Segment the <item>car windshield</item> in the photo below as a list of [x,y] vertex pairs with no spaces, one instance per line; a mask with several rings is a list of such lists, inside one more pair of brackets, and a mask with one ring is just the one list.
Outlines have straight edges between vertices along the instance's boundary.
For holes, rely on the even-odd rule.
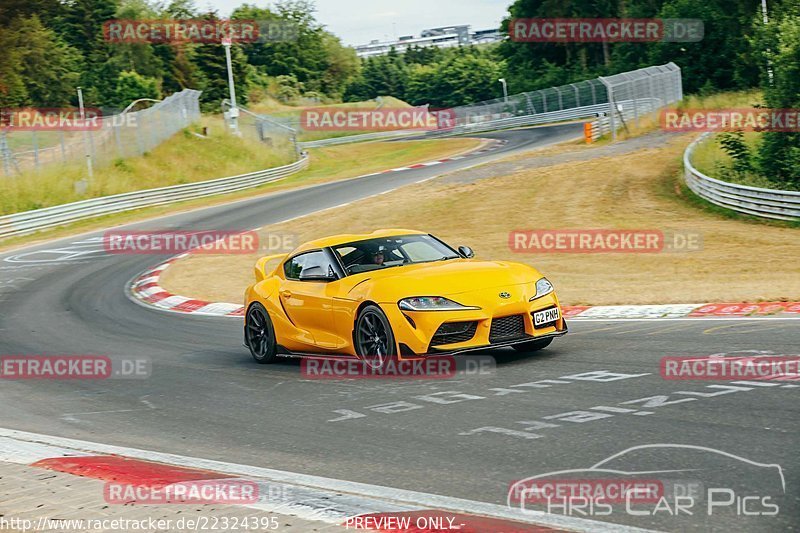
[[428,235],[404,235],[381,238],[377,238],[354,242],[334,247],[334,251],[341,259],[346,269],[348,274],[352,274],[412,264],[454,259],[460,257],[455,251],[440,241]]

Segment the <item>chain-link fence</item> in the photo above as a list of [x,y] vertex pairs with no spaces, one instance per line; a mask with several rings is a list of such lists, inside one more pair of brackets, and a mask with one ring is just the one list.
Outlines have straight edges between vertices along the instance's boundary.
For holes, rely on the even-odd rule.
[[455,128],[467,131],[483,124],[504,121],[511,125],[524,125],[524,121],[516,122],[510,119],[551,114],[558,120],[580,117],[576,114],[558,113],[563,111],[585,109],[589,113],[607,113],[614,133],[620,125],[620,120],[615,118],[624,110],[631,110],[635,119],[683,98],[680,68],[673,63],[667,65],[650,67],[606,77],[524,93],[454,108],[450,112]]
[[187,89],[168,97],[149,108],[135,112],[129,111],[103,117],[98,122],[101,128],[84,131],[65,130],[47,131],[10,131],[0,130],[0,167],[5,175],[9,176],[33,169],[37,170],[56,164],[76,163],[90,158],[93,166],[109,163],[116,159],[137,156],[153,149],[182,129],[200,119],[199,91]]
[[638,123],[641,117],[668,105],[682,100],[683,96],[681,70],[674,62],[665,65],[649,67],[629,72],[598,78],[607,89],[609,108],[608,115],[612,137],[616,140],[616,132],[624,123],[620,124],[620,120],[624,120],[626,112]]
[[[237,107],[238,115],[236,122],[236,128],[239,134],[245,138],[257,140],[276,152],[293,157],[295,161],[300,159],[301,153],[297,140],[298,131],[286,121],[281,121],[275,117],[254,113],[242,107]],[[231,130],[232,124],[230,115],[231,109],[230,101],[226,99],[221,102],[227,127]]]

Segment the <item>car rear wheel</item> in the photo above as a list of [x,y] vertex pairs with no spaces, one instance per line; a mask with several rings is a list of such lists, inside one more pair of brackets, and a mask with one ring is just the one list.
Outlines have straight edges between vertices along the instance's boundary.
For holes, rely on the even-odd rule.
[[388,319],[380,308],[374,305],[367,305],[359,314],[356,322],[354,336],[356,354],[368,364],[374,368],[379,368],[390,358],[396,355],[396,342]]
[[549,346],[553,340],[552,336],[551,338],[536,340],[520,344],[513,345],[514,349],[521,352],[533,352],[541,350]]
[[247,313],[245,321],[245,330],[246,342],[255,361],[260,364],[269,364],[274,363],[278,360],[277,351],[277,344],[273,325],[265,308],[259,303],[255,303],[250,308]]

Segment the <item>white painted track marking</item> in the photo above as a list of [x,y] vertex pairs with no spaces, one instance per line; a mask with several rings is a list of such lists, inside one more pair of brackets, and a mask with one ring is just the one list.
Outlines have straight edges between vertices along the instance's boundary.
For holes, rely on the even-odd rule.
[[321,502],[325,508],[312,508],[308,500],[291,503],[253,504],[255,508],[273,510],[279,509],[299,517],[341,524],[343,508],[349,513],[359,514],[416,509],[436,509],[536,524],[584,532],[613,533],[642,532],[647,530],[609,523],[530,510],[524,512],[507,506],[388,487],[295,473],[265,468],[116,446],[0,428],[0,461],[19,462],[22,458],[40,460],[55,456],[95,454],[109,454],[191,468],[201,469],[298,486],[298,494]]

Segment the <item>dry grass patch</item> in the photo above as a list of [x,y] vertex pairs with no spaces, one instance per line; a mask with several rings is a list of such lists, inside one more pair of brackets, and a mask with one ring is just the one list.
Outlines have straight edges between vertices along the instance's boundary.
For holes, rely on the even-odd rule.
[[[800,300],[800,229],[723,218],[695,207],[678,196],[680,157],[690,137],[681,135],[658,148],[645,149],[621,155],[527,170],[470,183],[435,180],[351,204],[346,210],[333,211],[263,228],[263,233],[292,233],[304,240],[339,233],[368,232],[378,228],[405,227],[431,231],[454,245],[472,245],[480,258],[509,259],[535,265],[556,284],[563,301],[569,304],[595,304],[698,303],[710,301]],[[649,254],[516,254],[508,248],[509,231],[529,229],[637,229],[692,232],[702,234],[703,250],[693,252]],[[196,257],[186,259],[166,271],[162,285],[172,292],[208,300],[240,302],[244,288],[251,282],[255,257]]]

